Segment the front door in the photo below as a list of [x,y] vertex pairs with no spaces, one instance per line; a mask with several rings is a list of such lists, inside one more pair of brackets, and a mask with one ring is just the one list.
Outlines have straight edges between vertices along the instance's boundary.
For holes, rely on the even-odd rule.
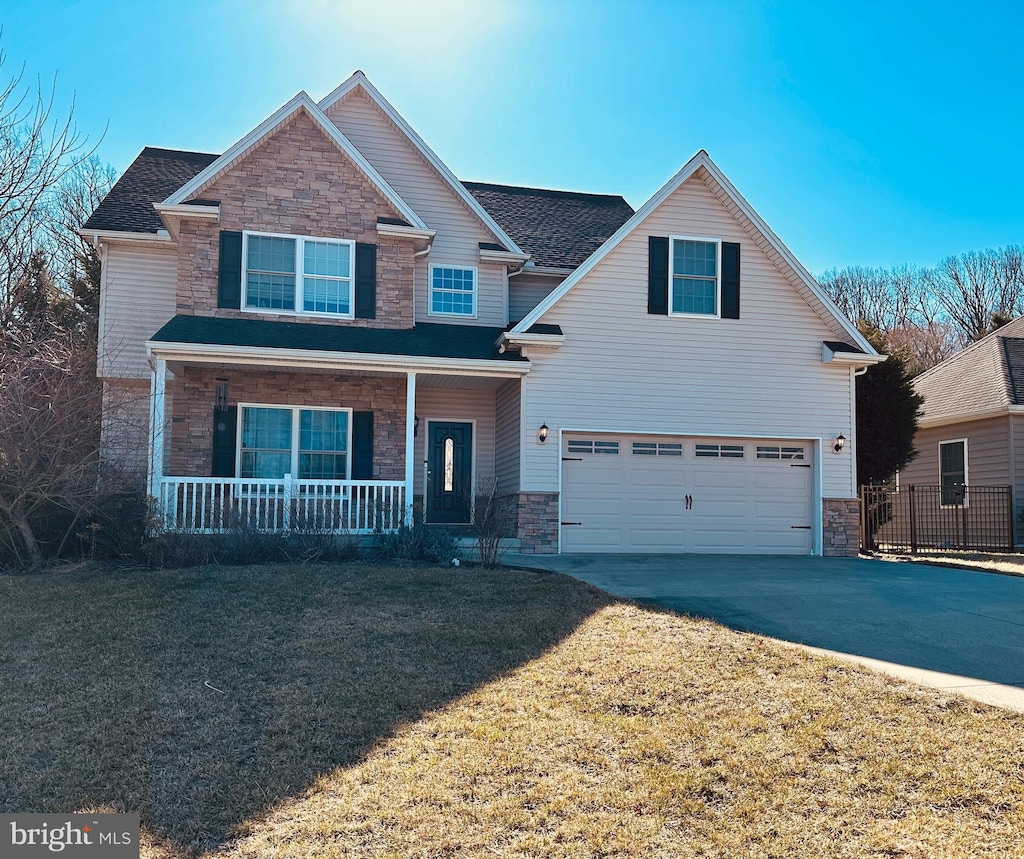
[[431,523],[470,523],[472,482],[471,470],[472,450],[472,424],[461,422],[429,422],[428,482],[427,495],[427,521]]

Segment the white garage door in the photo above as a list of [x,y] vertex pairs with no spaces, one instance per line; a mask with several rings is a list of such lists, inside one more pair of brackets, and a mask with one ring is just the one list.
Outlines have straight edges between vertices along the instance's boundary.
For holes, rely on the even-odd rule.
[[561,529],[563,552],[699,552],[809,554],[813,549],[813,443],[766,439],[760,440],[589,434],[567,436],[563,439]]

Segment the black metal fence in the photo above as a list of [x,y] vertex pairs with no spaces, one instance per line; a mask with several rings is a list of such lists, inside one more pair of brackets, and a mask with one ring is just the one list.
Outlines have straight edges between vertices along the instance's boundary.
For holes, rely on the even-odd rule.
[[861,486],[862,547],[866,549],[911,552],[947,549],[993,551],[1014,551],[1014,514],[1012,486],[963,486],[911,485],[898,488],[887,486]]

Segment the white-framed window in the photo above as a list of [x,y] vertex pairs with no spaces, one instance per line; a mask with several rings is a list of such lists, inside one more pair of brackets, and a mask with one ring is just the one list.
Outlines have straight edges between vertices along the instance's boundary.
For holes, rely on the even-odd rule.
[[805,456],[805,449],[801,447],[771,446],[763,446],[759,445],[756,449],[756,459],[804,460]]
[[567,443],[567,452],[572,453],[594,454],[619,455],[619,442],[615,441],[580,439],[569,439]]
[[942,506],[966,506],[966,501],[964,489],[968,482],[968,447],[967,438],[940,442],[938,446],[939,462],[939,478]]
[[243,284],[242,309],[258,311],[302,315],[322,315],[352,319],[354,301],[353,288],[355,257],[355,241],[263,233],[246,231],[243,235]]
[[681,236],[670,236],[669,260],[670,264],[670,314],[708,318],[719,318],[721,298],[721,241],[712,238]]
[[635,456],[668,456],[681,457],[683,453],[683,449],[682,443],[658,442],[646,442],[634,441],[632,444],[632,454]]
[[350,472],[349,442],[352,410],[315,407],[297,407],[273,405],[239,404],[239,418],[237,475],[242,478],[280,479],[287,473],[301,480],[348,480]]
[[470,267],[431,265],[430,272],[429,307],[428,311],[430,315],[470,317],[477,317],[477,268]]
[[718,444],[695,444],[695,457],[720,458],[744,458],[744,449],[743,445]]

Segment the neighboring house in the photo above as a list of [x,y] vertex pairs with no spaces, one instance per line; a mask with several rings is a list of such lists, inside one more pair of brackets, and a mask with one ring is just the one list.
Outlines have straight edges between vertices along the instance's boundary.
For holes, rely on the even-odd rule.
[[921,485],[941,486],[942,505],[949,507],[959,503],[958,487],[1012,486],[1017,544],[1024,542],[1020,519],[1024,508],[1024,320],[1022,316],[917,377],[913,382],[914,390],[925,398],[914,443],[919,455],[899,474],[900,486]]
[[[100,371],[110,396],[135,390],[149,405],[149,434],[116,449],[144,463],[166,527],[211,531],[240,517],[263,527],[308,524],[361,531],[394,526],[415,505],[431,523],[469,522],[475,498],[492,490],[516,508],[523,551],[768,552],[844,554],[858,550],[854,424],[854,373],[880,358],[702,150],[635,214],[621,197],[459,182],[360,71],[317,104],[302,92],[220,156],[145,148],[83,228],[102,252]],[[835,454],[833,438],[849,439]]]

